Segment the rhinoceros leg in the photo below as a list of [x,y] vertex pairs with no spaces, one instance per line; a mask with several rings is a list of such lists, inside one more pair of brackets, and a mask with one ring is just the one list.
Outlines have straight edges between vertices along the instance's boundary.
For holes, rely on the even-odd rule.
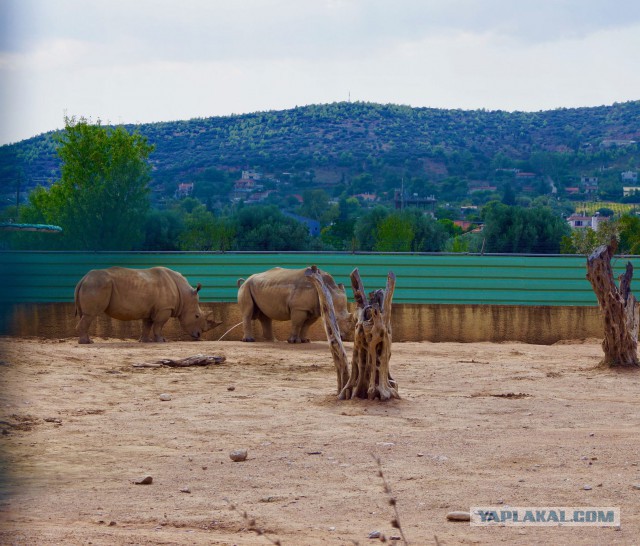
[[275,338],[273,334],[272,324],[272,320],[261,312],[258,318],[261,324],[264,340],[271,342],[275,341]]
[[306,311],[296,310],[291,310],[291,327],[292,327],[290,335],[287,341],[290,343],[298,343],[309,342],[308,338],[306,341],[302,339],[302,335],[303,331],[306,335],[306,330],[304,327],[308,319],[308,314]]
[[166,339],[162,336],[161,331],[165,323],[166,322],[159,323],[155,322],[153,328],[153,341],[158,342],[166,342]]
[[88,344],[93,343],[89,336],[88,331],[91,324],[95,316],[83,314],[77,326],[77,332],[79,336],[78,344]]
[[165,342],[166,340],[162,335],[162,330],[164,326],[171,316],[171,309],[163,310],[156,313],[152,320],[153,323],[152,328],[152,341],[159,342]]
[[150,342],[154,341],[151,335],[151,330],[153,325],[153,321],[149,318],[147,318],[142,320],[142,329],[141,336],[139,340],[141,342]]
[[301,329],[300,334],[300,338],[302,343],[309,343],[310,341],[309,337],[308,336],[308,331],[311,325],[315,323],[317,321],[318,317],[311,317],[306,320]]

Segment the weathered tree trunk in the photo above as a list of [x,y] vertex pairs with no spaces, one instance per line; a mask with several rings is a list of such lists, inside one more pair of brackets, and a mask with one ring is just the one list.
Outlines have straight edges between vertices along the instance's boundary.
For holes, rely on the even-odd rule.
[[350,274],[356,303],[356,320],[353,355],[350,372],[346,352],[341,340],[330,295],[315,267],[307,268],[306,274],[312,280],[319,294],[323,319],[338,377],[338,399],[362,398],[387,400],[391,398],[400,398],[396,384],[389,372],[389,361],[391,354],[392,333],[391,324],[391,307],[395,283],[395,275],[390,271],[388,275],[386,289],[372,292],[366,301],[364,288],[357,268]]
[[604,337],[602,345],[605,356],[600,365],[612,367],[617,366],[640,366],[637,352],[638,330],[640,323],[640,315],[636,298],[631,294],[630,285],[633,273],[633,267],[630,261],[627,265],[625,273],[619,277],[619,287],[615,284],[611,263],[611,259],[616,249],[615,240],[609,245],[603,245],[597,248],[587,259],[587,277],[593,288],[604,316]]

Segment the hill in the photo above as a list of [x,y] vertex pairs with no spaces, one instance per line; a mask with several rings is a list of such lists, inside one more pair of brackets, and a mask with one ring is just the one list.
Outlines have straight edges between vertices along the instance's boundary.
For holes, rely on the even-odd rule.
[[[208,189],[208,197],[227,195],[242,169],[253,168],[291,186],[291,191],[321,186],[334,194],[378,193],[382,195],[403,183],[409,192],[434,196],[440,200],[482,199],[511,186],[516,195],[556,192],[588,197],[584,177],[598,178],[597,194],[603,198],[619,201],[622,197],[621,171],[635,170],[640,163],[640,100],[606,106],[527,112],[453,110],[348,102],[298,107],[287,110],[125,126],[146,136],[156,148],[152,155],[154,192],[157,197],[173,195],[178,183],[193,182]],[[52,132],[0,148],[0,189],[6,202],[14,202],[18,183],[22,191],[53,182],[58,176],[59,166]]]

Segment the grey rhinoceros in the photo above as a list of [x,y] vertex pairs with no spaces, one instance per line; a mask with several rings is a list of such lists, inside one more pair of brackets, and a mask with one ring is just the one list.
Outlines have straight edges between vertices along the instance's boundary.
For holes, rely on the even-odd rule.
[[220,324],[212,319],[211,314],[205,317],[200,309],[198,293],[201,287],[192,288],[186,279],[180,273],[164,267],[154,267],[147,269],[131,269],[119,267],[111,267],[107,269],[91,270],[79,281],[75,289],[75,299],[76,313],[80,318],[77,328],[80,343],[92,343],[88,333],[89,327],[96,316],[103,312],[113,318],[126,321],[142,319],[142,331],[140,342],[161,342],[166,341],[160,332],[170,317],[178,318],[184,331],[196,339],[200,339],[202,333]]
[[[308,329],[321,315],[319,297],[315,287],[305,274],[306,269],[286,269],[277,267],[251,276],[246,279],[238,279],[238,301],[243,321],[244,334],[243,341],[251,342],[255,341],[252,319],[260,320],[265,340],[273,341],[272,320],[281,321],[291,320],[291,331],[287,341],[291,343],[302,343],[309,342],[307,335]],[[354,319],[348,311],[348,303],[344,285],[338,285],[329,273],[320,271],[324,281],[330,292],[342,338],[351,334],[354,328]]]

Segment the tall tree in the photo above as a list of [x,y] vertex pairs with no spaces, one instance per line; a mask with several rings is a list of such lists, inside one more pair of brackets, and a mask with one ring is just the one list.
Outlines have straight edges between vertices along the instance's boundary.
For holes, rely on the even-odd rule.
[[65,118],[65,129],[58,137],[58,154],[62,162],[60,179],[47,190],[38,187],[29,197],[29,203],[21,212],[21,221],[40,221],[61,226],[64,231],[60,241],[62,248],[85,250],[131,250],[141,244],[144,238],[146,216],[149,209],[149,182],[151,168],[147,160],[154,148],[145,138],[136,133],[130,134],[122,127],[112,128],[102,127],[100,121],[92,123],[84,118],[74,118]]
[[619,236],[620,238],[619,250],[622,252],[632,254],[640,254],[640,219],[638,216],[630,214],[625,214],[619,219],[618,223],[620,230]]
[[411,223],[402,213],[397,212],[393,212],[379,223],[377,230],[377,239],[374,250],[382,252],[410,252],[415,233]]
[[185,228],[181,233],[178,240],[180,250],[189,251],[226,251],[230,249],[233,243],[235,236],[235,227],[231,219],[224,217],[216,217],[213,213],[209,212],[203,204],[199,204],[190,210],[192,211],[185,214],[184,219]]
[[385,206],[377,205],[358,218],[354,228],[354,233],[359,250],[370,251],[374,250],[377,240],[378,226],[390,215],[390,210]]
[[308,189],[303,192],[303,203],[300,207],[299,211],[301,215],[321,222],[329,209],[329,196],[326,191],[319,189],[312,190]]
[[483,232],[486,242],[485,251],[500,253],[531,253],[548,254],[559,253],[562,237],[569,235],[570,229],[565,220],[552,212],[549,208],[539,207],[528,209],[516,206],[509,206],[495,201],[487,204],[482,211],[485,223]]
[[258,205],[244,207],[239,211],[235,218],[236,237],[235,242],[236,250],[275,251],[286,251],[309,250],[312,245],[308,227],[304,224],[292,218],[286,216],[274,206],[263,206]]

